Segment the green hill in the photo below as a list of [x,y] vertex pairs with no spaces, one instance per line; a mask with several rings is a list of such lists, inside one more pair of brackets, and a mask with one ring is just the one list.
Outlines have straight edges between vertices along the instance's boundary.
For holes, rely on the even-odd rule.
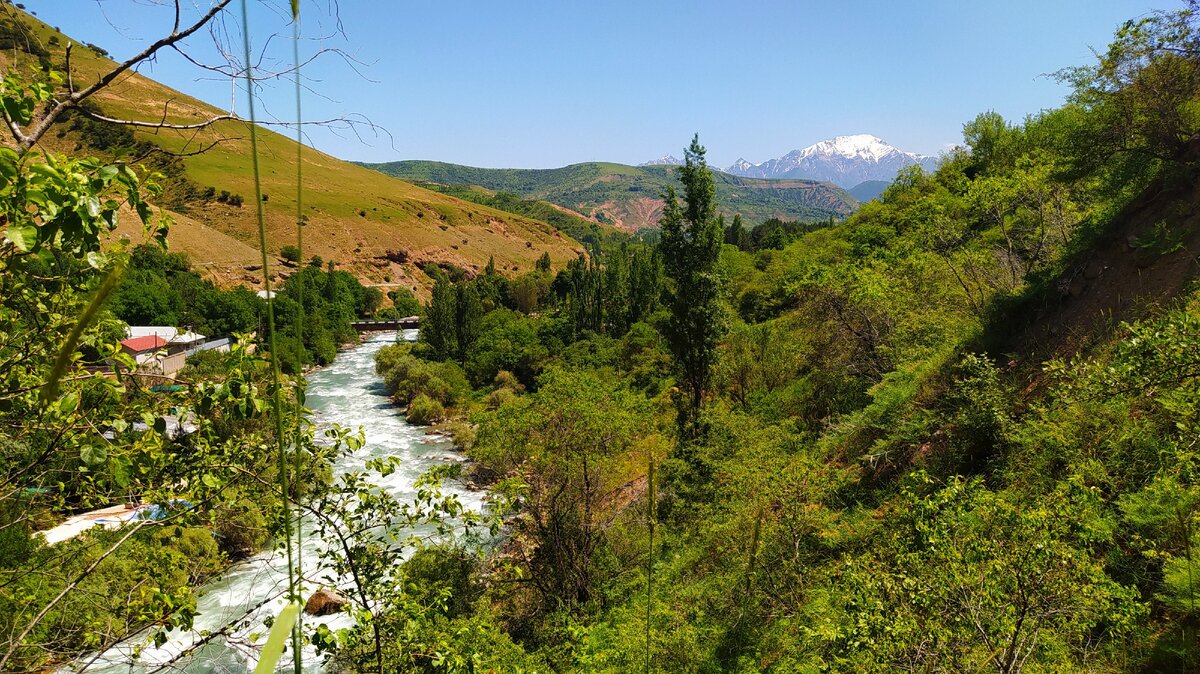
[[858,184],[848,190],[853,196],[861,202],[866,202],[878,198],[890,184],[888,181],[876,180],[869,180]]
[[[577,241],[543,221],[424,189],[304,146],[303,151],[305,230],[305,253],[334,262],[365,281],[404,285],[420,292],[432,282],[420,269],[425,263],[450,264],[469,270],[481,270],[492,257],[499,269],[509,272],[528,268],[546,251],[556,266],[575,258],[583,248]],[[188,253],[193,262],[222,284],[253,283],[258,276],[247,269],[259,261],[249,138],[245,121],[224,120],[197,131],[136,130],[90,121],[78,115],[45,137],[42,149],[72,155],[147,157],[146,164],[166,175],[164,195],[155,204],[176,216],[170,239],[172,248]],[[132,72],[88,100],[101,113],[119,119],[147,119],[150,109],[170,123],[193,124],[227,112]],[[260,128],[259,147],[269,254],[278,255],[283,246],[296,242],[295,207],[296,144],[289,136]],[[65,70],[65,46],[74,40],[33,17],[12,8],[0,22],[0,39],[15,48],[0,52],[0,64],[8,70],[44,62],[59,70]],[[114,66],[100,50],[76,45],[70,62],[75,81],[91,81]],[[157,148],[185,155],[177,157],[145,150]],[[135,236],[140,232],[120,230],[119,234]]]
[[[600,222],[610,222],[629,232],[656,225],[661,208],[660,196],[673,181],[673,166],[636,167],[613,163],[589,162],[553,169],[485,169],[441,162],[415,160],[362,165],[396,177],[454,186],[472,185],[554,203]],[[715,171],[720,211],[728,217],[738,213],[752,223],[774,218],[789,220],[819,220],[849,215],[859,203],[851,194],[832,184],[806,180],[770,180],[739,177]]]

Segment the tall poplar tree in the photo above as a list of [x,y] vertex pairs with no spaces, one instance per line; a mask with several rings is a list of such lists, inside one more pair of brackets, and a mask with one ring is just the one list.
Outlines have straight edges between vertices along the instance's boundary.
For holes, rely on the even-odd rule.
[[460,362],[465,362],[469,348],[475,341],[478,335],[484,312],[479,293],[476,288],[474,283],[463,283],[458,287],[455,310],[456,316],[457,355]]
[[695,135],[685,154],[685,163],[678,172],[685,193],[682,206],[672,185],[664,196],[665,206],[659,221],[661,234],[660,245],[665,274],[672,282],[669,290],[671,317],[667,327],[667,340],[673,355],[682,394],[678,400],[680,436],[686,442],[696,439],[701,433],[699,420],[705,392],[709,388],[718,343],[725,329],[725,322],[720,302],[721,284],[717,269],[724,233],[716,216],[715,183],[705,159],[705,150]]
[[744,226],[742,218],[740,214],[735,214],[732,223],[726,231],[725,239],[725,243],[734,245],[741,249],[745,249],[747,245],[748,236]]
[[457,294],[453,283],[443,274],[439,274],[432,291],[432,296],[420,333],[421,339],[428,343],[432,350],[436,359],[445,360],[454,357],[457,353]]

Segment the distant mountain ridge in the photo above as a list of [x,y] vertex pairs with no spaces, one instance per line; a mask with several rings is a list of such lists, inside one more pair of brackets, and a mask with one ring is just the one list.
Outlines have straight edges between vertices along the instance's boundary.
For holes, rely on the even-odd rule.
[[[362,165],[402,179],[452,186],[475,186],[495,191],[510,192],[523,198],[543,200],[571,210],[597,222],[610,223],[627,231],[656,227],[662,208],[661,196],[669,185],[677,185],[676,169],[672,165],[658,164],[637,167],[615,163],[589,162],[553,169],[488,169],[431,161],[410,160],[379,164]],[[858,201],[845,190],[829,183],[807,180],[767,180],[737,176],[714,171],[720,213],[730,217],[738,213],[749,222],[756,223],[772,218],[813,221],[844,217],[857,209]]]
[[684,164],[683,160],[677,158],[671,154],[667,154],[662,157],[639,164],[640,167],[665,165],[670,166],[680,166]]
[[726,173],[739,176],[770,179],[788,178],[827,181],[848,189],[869,181],[892,181],[901,169],[918,163],[929,171],[936,167],[938,158],[901,150],[869,134],[840,136],[789,152],[781,157],[757,164],[740,159],[726,169]]

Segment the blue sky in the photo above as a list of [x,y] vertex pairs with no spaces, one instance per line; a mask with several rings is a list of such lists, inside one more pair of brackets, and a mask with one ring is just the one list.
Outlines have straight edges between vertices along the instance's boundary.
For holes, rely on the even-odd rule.
[[[391,132],[392,140],[312,130],[311,143],[328,153],[354,160],[434,159],[488,167],[551,167],[595,159],[635,164],[670,152],[678,156],[694,132],[699,132],[714,166],[725,167],[741,156],[755,163],[839,134],[872,133],[905,150],[934,154],[959,141],[962,123],[990,108],[1013,120],[1061,103],[1068,91],[1045,74],[1092,61],[1091,48],[1102,50],[1121,22],[1156,9],[1177,9],[1180,2],[1126,0],[1002,0],[722,2],[696,1],[502,2],[449,0],[417,2],[341,0],[338,14],[345,37],[336,33],[329,0],[305,0],[302,50],[307,56],[322,48],[340,48],[359,64],[328,54],[307,70],[306,120],[360,113]],[[172,14],[169,0],[24,0],[29,9],[75,38],[101,45],[118,57],[131,55],[170,28]],[[180,58],[165,55],[145,72],[180,90],[228,108],[230,85],[206,78]],[[260,46],[273,31],[289,33],[281,0],[252,0],[251,34]],[[291,115],[292,90],[282,85],[264,90],[263,105],[282,118]],[[211,55],[209,36],[197,34],[191,42],[194,53]],[[273,56],[290,59],[290,43],[277,39]],[[183,0],[193,14],[209,0]]]

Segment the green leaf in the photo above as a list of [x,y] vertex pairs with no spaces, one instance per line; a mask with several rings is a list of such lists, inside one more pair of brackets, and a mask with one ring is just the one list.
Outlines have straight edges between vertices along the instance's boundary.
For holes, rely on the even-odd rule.
[[84,464],[91,466],[95,466],[104,463],[107,459],[107,451],[104,447],[98,446],[87,445],[80,449],[80,457]]
[[65,341],[61,346],[48,380],[41,390],[41,399],[45,404],[56,397],[59,383],[77,347],[84,330],[96,317],[108,296],[116,286],[123,272],[123,268],[119,266],[109,272],[89,304]]
[[13,227],[8,229],[6,233],[6,238],[19,250],[23,252],[28,252],[36,245],[37,239],[37,229],[32,226],[26,226],[22,227]]
[[111,457],[108,468],[117,487],[124,487],[129,484],[131,463],[127,457]]
[[272,674],[279,659],[283,652],[285,644],[291,633],[293,624],[298,616],[301,604],[293,601],[284,608],[273,622],[269,636],[254,670],[254,674]]
[[7,148],[0,148],[0,177],[9,183],[15,182],[19,173],[18,168],[19,159],[15,152]]
[[64,414],[69,414],[77,409],[80,401],[79,394],[76,392],[71,392],[59,399],[58,404],[59,411]]

